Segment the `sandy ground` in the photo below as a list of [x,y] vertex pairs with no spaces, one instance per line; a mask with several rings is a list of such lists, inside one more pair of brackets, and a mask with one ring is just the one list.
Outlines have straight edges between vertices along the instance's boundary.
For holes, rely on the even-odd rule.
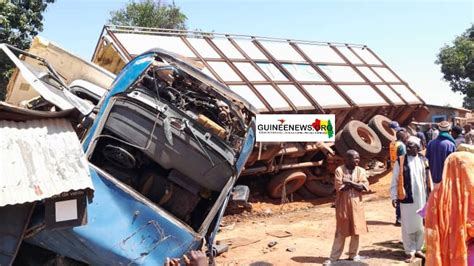
[[[335,209],[331,207],[332,199],[319,199],[311,201],[298,201],[282,205],[266,202],[258,202],[253,204],[253,210],[239,215],[226,216],[221,231],[218,235],[218,241],[230,244],[229,251],[216,258],[218,265],[293,265],[297,264],[320,265],[326,260],[331,248],[335,229]],[[342,261],[336,265],[400,265],[404,255],[402,249],[400,227],[393,226],[394,218],[394,210],[388,197],[390,175],[387,175],[371,186],[372,193],[365,195],[365,209],[369,232],[361,236],[360,255],[370,257],[362,263],[352,263],[348,261]],[[347,239],[345,251],[341,259],[347,258],[346,252],[349,244]],[[277,242],[272,248],[268,245],[273,241]]]

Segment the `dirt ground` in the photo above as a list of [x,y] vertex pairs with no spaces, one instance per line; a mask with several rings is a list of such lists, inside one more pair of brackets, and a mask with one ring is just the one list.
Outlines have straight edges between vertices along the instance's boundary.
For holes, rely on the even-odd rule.
[[[253,208],[251,212],[245,212],[239,215],[226,216],[218,237],[218,242],[230,244],[229,251],[216,258],[218,265],[293,265],[297,264],[320,265],[327,259],[331,249],[335,228],[335,209],[331,207],[332,198],[307,201],[300,200],[282,205],[277,203],[267,202],[257,202],[252,204]],[[365,196],[365,209],[369,232],[361,236],[360,249],[360,255],[370,257],[362,263],[340,262],[336,265],[400,265],[404,255],[402,249],[400,227],[393,226],[394,218],[394,209],[391,205],[389,198],[390,174],[379,179],[377,183],[371,185],[372,192]],[[347,240],[345,250],[341,259],[345,259],[349,241]]]

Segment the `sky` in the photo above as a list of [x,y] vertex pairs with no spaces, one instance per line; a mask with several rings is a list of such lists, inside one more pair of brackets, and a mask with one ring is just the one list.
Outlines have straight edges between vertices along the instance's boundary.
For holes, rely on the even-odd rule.
[[[448,104],[455,107],[462,107],[462,96],[451,91],[448,83],[443,81],[439,66],[434,63],[440,48],[451,43],[455,37],[463,33],[474,21],[474,1],[388,0],[256,0],[174,0],[188,18],[186,26],[190,29],[198,29],[220,33],[228,33],[316,41],[365,44],[375,52],[429,104],[444,105]],[[44,30],[40,35],[81,57],[90,60],[103,26],[110,16],[110,12],[124,7],[130,0],[56,0],[56,3],[50,5],[44,15]]]

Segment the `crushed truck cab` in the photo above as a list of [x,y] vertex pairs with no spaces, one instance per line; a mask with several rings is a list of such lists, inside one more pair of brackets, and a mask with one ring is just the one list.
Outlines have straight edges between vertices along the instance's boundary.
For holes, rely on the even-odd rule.
[[[235,183],[252,151],[255,142],[254,109],[248,102],[174,54],[155,48],[132,59],[116,77],[107,92],[100,91],[92,94],[65,84],[57,87],[50,84],[38,92],[42,102],[42,113],[54,113],[62,109],[72,109],[71,120],[82,140],[82,146],[88,163],[95,196],[87,205],[87,221],[86,225],[48,230],[43,227],[42,211],[34,212],[26,227],[23,241],[87,264],[128,264],[163,265],[167,257],[180,257],[190,250],[202,248],[205,243],[211,258],[215,255],[214,239],[226,206],[230,200]],[[29,67],[15,56],[15,61],[22,74],[33,75]],[[100,93],[104,93],[94,108],[78,108],[94,102]],[[45,203],[40,201],[35,204],[40,207]],[[51,74],[56,79],[60,79],[59,75]],[[65,94],[74,95],[70,97],[61,97]]]

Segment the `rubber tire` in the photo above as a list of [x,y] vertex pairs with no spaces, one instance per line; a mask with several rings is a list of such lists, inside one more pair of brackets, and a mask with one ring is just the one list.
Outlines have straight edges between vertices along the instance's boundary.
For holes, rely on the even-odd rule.
[[371,129],[373,129],[379,138],[383,146],[387,147],[389,146],[391,142],[396,141],[396,132],[392,129],[388,127],[389,124],[392,120],[382,115],[376,115],[370,120],[368,124]]
[[335,146],[336,150],[340,156],[344,157],[346,152],[350,149],[347,145],[342,137],[342,131],[340,131],[336,134],[335,139]]
[[325,184],[320,181],[321,180],[317,180],[311,179],[313,180],[308,180],[304,185],[306,189],[307,189],[313,194],[320,197],[327,197],[331,196],[335,193],[335,189],[333,184]]
[[302,187],[298,189],[297,194],[301,196],[304,199],[313,199],[317,198],[317,196],[309,191],[304,185]]
[[[357,120],[351,120],[345,127],[342,133],[342,137],[349,148],[356,150],[360,155],[362,157],[368,158],[372,158],[376,156],[381,152],[382,148],[382,144],[376,133],[368,126],[362,122]],[[359,130],[363,130],[366,135],[370,140],[370,143],[365,142],[359,134]]]
[[306,178],[306,174],[300,170],[291,169],[293,170],[287,170],[280,173],[274,176],[269,183],[267,187],[270,197],[275,198],[281,198],[282,194],[283,187],[286,183],[286,194],[288,195],[295,192],[305,184]]

